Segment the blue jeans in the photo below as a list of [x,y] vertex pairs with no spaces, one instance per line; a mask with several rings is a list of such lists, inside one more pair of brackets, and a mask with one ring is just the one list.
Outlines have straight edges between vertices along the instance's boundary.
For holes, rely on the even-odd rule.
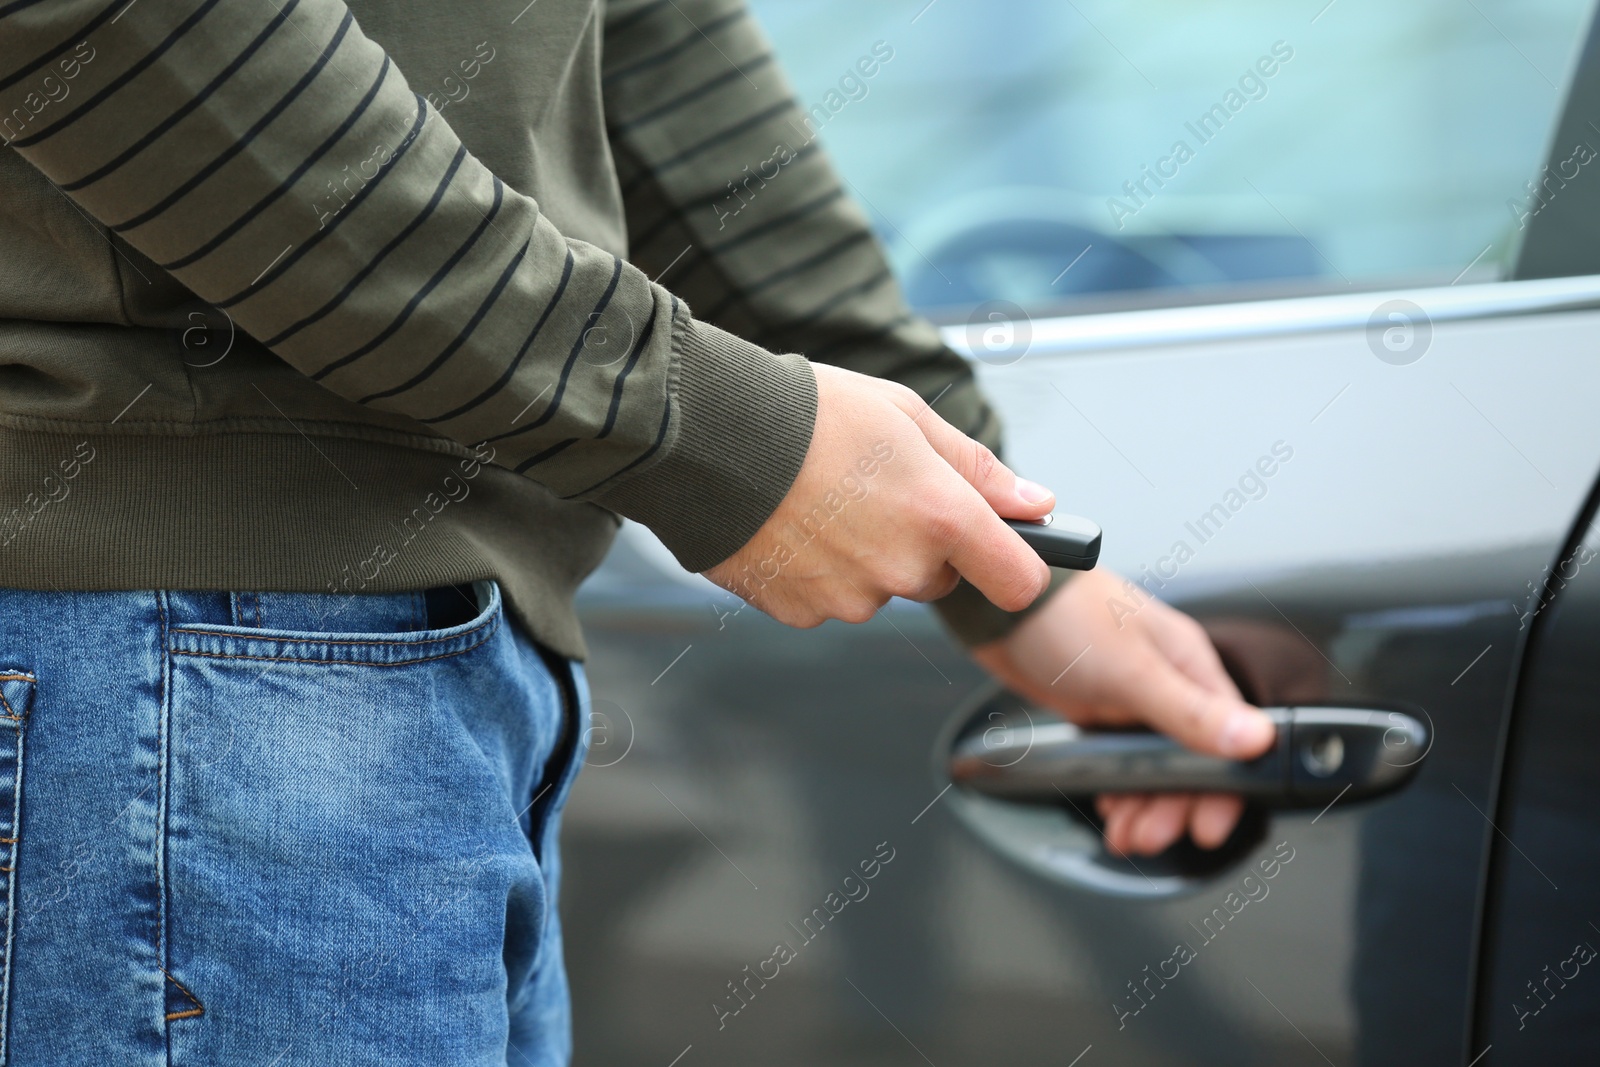
[[504,616],[498,587],[483,581],[473,586],[390,595],[164,592],[67,593],[0,590],[0,871],[6,951],[0,965],[0,1061],[5,1067],[167,1065],[517,1067],[565,1064],[570,1057],[570,1016],[557,907],[559,814],[583,757],[587,697],[582,668],[538,648]]

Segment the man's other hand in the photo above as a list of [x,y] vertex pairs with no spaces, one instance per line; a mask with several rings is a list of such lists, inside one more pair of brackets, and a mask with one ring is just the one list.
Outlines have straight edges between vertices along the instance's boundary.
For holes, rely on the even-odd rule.
[[[1154,599],[1141,599],[1136,614],[1112,613],[1112,602],[1126,603],[1123,579],[1108,571],[1098,570],[1076,576],[1008,635],[974,650],[974,658],[1011,690],[1086,727],[1144,726],[1165,733],[1193,750],[1232,759],[1250,759],[1267,751],[1276,735],[1271,720],[1243,700],[1202,628],[1190,617]],[[1243,812],[1240,797],[1222,794],[1103,795],[1096,801],[1109,847],[1124,853],[1153,854],[1163,851],[1188,832],[1198,845],[1211,849],[1225,842]]]

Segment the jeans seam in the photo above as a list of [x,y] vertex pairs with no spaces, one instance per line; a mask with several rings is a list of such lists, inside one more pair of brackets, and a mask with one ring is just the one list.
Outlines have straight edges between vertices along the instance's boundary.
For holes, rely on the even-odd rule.
[[[0,704],[4,704],[7,713],[4,717],[13,723],[15,751],[12,787],[11,826],[10,836],[0,840],[0,844],[10,851],[10,863],[3,867],[5,890],[4,942],[5,954],[0,981],[0,1065],[10,1061],[9,1035],[11,983],[15,945],[16,886],[20,852],[21,801],[24,775],[23,764],[27,705],[19,715],[1,693]],[[0,675],[0,681],[24,681],[28,683],[28,702],[31,706],[37,679],[27,672],[11,671]]]
[[535,645],[560,694],[562,703],[561,730],[551,756],[553,772],[545,776],[549,782],[549,796],[544,805],[536,810],[530,820],[530,840],[539,859],[543,861],[543,840],[550,821],[550,813],[558,801],[562,801],[581,768],[583,732],[586,724],[582,722],[582,701],[570,660],[540,645]]
[[[547,863],[545,846],[558,804],[564,805],[582,767],[584,742],[583,701],[571,660],[536,642],[534,647],[560,694],[562,731],[555,744],[546,772],[542,777],[544,784],[530,806],[528,841],[543,878]],[[544,965],[549,948],[550,925],[560,921],[559,910],[547,895],[546,913],[531,967],[535,973]],[[520,1010],[531,991],[531,987],[523,989],[511,1010]],[[560,844],[549,842],[558,850]]]
[[[155,951],[158,970],[167,977],[170,968],[168,848],[168,829],[170,777],[169,773],[172,664],[169,637],[170,632],[166,607],[167,596],[165,590],[156,593],[160,628],[160,646],[166,654],[162,655],[158,734],[158,808],[156,820],[158,856],[156,862],[158,917]],[[172,1064],[172,1054],[170,1028],[165,1028],[164,1036],[167,1065]],[[162,982],[160,996],[163,1009],[167,990]]]

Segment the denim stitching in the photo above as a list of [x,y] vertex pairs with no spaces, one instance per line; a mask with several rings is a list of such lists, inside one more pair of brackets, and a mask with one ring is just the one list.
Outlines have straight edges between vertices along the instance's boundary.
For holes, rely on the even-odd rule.
[[[0,690],[0,705],[6,709],[3,717],[19,723],[26,714],[26,710],[22,715],[18,715],[4,695],[3,690]],[[36,683],[35,677],[25,673],[12,673],[8,674],[0,674],[0,681],[26,681],[31,685]]]
[[[22,790],[23,786],[24,722],[27,711],[19,716],[0,692],[0,702],[5,705],[9,718],[15,725],[11,820],[12,836],[3,842],[10,851],[10,863],[0,869],[5,874],[5,945],[3,971],[0,975],[0,1064],[9,1059],[8,1035],[9,1031],[10,985],[15,944],[16,872],[19,846]],[[28,694],[32,695],[36,680],[30,673],[15,672],[0,674],[0,681],[23,681],[29,685]]]
[[169,1022],[179,1019],[197,1017],[204,1014],[204,1006],[192,992],[179,982],[164,968],[160,968],[162,974],[191,1002],[196,1006],[192,1009],[166,1013],[165,1020]]
[[[430,656],[390,661],[366,660],[313,659],[296,657],[203,652],[179,649],[172,650],[172,654],[197,657],[314,664],[383,667],[403,666],[458,656],[481,647],[494,634],[492,630],[480,640],[467,647],[451,652]],[[385,644],[404,644],[407,642],[381,642]],[[349,645],[357,642],[342,642]]]
[[[499,613],[495,614],[474,628],[444,637],[410,640],[359,639],[355,640],[325,639],[311,635],[304,637],[279,638],[251,636],[244,638],[250,640],[275,640],[285,643],[310,643],[332,645],[380,646],[387,645],[422,645],[447,643],[469,635],[495,622]],[[243,635],[225,632],[179,626],[172,629],[172,634],[212,636],[226,638],[239,638]]]
[[[170,961],[169,925],[170,919],[168,903],[169,886],[168,873],[168,820],[170,812],[170,738],[172,707],[172,668],[170,656],[163,656],[161,666],[161,689],[158,734],[158,789],[156,818],[158,851],[155,871],[157,886],[158,916],[155,951],[159,970],[170,979],[166,966]],[[165,591],[159,591],[156,596],[161,632],[161,645],[166,648],[170,643]],[[171,1063],[170,1035],[167,1041],[167,1063]],[[166,992],[163,987],[163,1005]]]

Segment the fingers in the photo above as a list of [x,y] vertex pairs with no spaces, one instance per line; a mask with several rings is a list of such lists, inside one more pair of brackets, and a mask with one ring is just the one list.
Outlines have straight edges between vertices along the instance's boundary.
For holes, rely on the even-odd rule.
[[926,603],[941,599],[954,591],[962,576],[952,567],[947,564],[942,567],[919,589],[905,595],[905,599]]
[[1220,794],[1204,794],[1197,798],[1190,820],[1190,833],[1198,846],[1209,849],[1217,848],[1226,841],[1243,814],[1244,807],[1242,798],[1236,795]]
[[1202,626],[1191,617],[1156,600],[1148,614],[1147,631],[1157,647],[1179,671],[1206,690],[1227,696],[1240,697],[1239,689],[1227,672],[1210,638]]
[[[870,389],[894,405],[908,419],[931,451],[924,469],[930,480],[919,486],[920,513],[907,510],[901,520],[914,522],[950,565],[998,607],[1012,612],[1028,607],[1049,582],[1049,569],[1000,516],[1028,519],[1046,515],[1055,502],[1052,493],[1017,477],[987,448],[954,429],[913,391],[897,383],[851,374],[842,382]],[[894,593],[920,599],[925,588],[954,588],[942,572],[936,580],[920,581],[911,589],[895,588]]]
[[952,546],[949,563],[995,605],[1011,612],[1027,607],[1049,582],[1049,569],[1001,518],[1033,519],[1048,514],[1056,501],[1052,493],[1034,483],[1019,478],[986,447],[954,429],[909,390],[897,390],[891,394],[912,419],[936,454],[982,499],[942,517],[944,539]]
[[1049,584],[1049,569],[1025,542],[984,505],[980,511],[968,516],[966,527],[945,529],[945,543],[949,545],[948,563],[992,603],[1003,610],[1011,612],[1020,611],[1029,606]]
[[1176,844],[1187,832],[1199,847],[1209,849],[1220,847],[1232,833],[1243,813],[1243,798],[1226,794],[1121,794],[1096,797],[1096,808],[1105,824],[1104,835],[1108,849],[1124,855],[1156,855]]
[[1104,822],[1104,837],[1107,845],[1112,851],[1123,854],[1131,851],[1132,843],[1129,828],[1149,800],[1148,794],[1116,795],[1103,795],[1097,799],[1097,806]]
[[894,581],[887,590],[878,590],[875,597],[854,582],[846,580],[864,607],[865,611],[847,612],[841,613],[839,617],[848,622],[863,622],[870,618],[891,599],[897,596],[907,600],[926,603],[938,600],[952,592],[962,579],[954,567],[945,564],[914,586]]
[[1159,854],[1181,839],[1188,828],[1189,818],[1196,798],[1189,794],[1162,794],[1152,798],[1128,824],[1129,851],[1147,855]]
[[1193,750],[1230,759],[1249,759],[1260,755],[1272,745],[1276,731],[1271,719],[1236,696],[1207,690],[1172,666],[1165,657],[1152,652],[1138,656],[1130,668],[1138,680],[1122,688],[1122,698],[1141,721]]
[[919,410],[907,412],[938,454],[977,491],[997,514],[1005,518],[1034,519],[1048,514],[1055,504],[1054,494],[1043,486],[1019,477],[997,458],[990,449],[950,426],[928,406],[922,404]]
[[1106,845],[1113,851],[1125,855],[1156,855],[1166,850],[1182,838],[1188,827],[1191,812],[1196,800],[1194,794],[1125,794],[1121,795],[1103,795],[1097,798],[1096,805],[1104,820]]

